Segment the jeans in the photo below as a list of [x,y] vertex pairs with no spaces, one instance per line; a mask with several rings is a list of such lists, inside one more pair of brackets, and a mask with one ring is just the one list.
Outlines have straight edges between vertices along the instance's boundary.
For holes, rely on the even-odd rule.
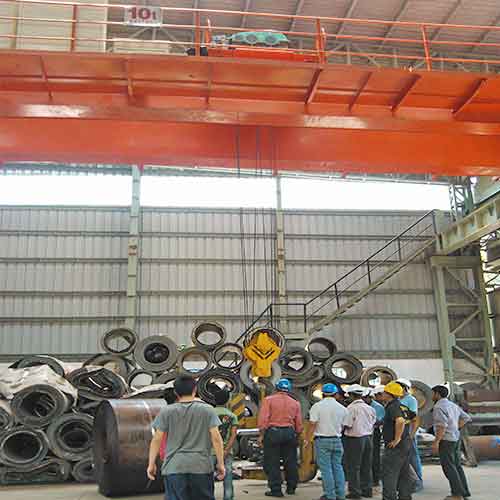
[[315,438],[315,445],[316,461],[321,473],[324,494],[328,500],[336,500],[345,499],[345,481],[344,470],[342,466],[343,448],[341,438],[334,437],[330,438]]
[[[224,460],[225,468],[226,473],[223,482],[224,491],[223,498],[225,500],[234,500],[233,472],[232,470],[233,460],[232,455],[227,455]],[[213,457],[214,467],[216,466],[217,460],[215,456]]]
[[372,461],[373,457],[372,436],[354,437],[344,436],[344,447],[345,453],[344,457],[346,469],[346,474],[349,488],[349,492],[355,496],[361,496],[362,493],[371,493],[372,489]]
[[412,441],[412,448],[410,458],[410,465],[414,470],[418,478],[417,482],[415,486],[417,492],[423,488],[423,469],[420,456],[418,450],[417,438],[416,437]]
[[382,465],[382,474],[383,490],[382,494],[383,500],[411,500],[414,489],[414,483],[413,476],[410,471],[410,456],[412,444],[410,436],[401,441],[397,447],[393,448],[385,447]]
[[164,478],[165,484],[165,500],[215,500],[214,491],[214,473],[208,474],[169,474]]
[[297,437],[294,429],[290,427],[283,428],[273,427],[266,430],[263,443],[264,445],[264,471],[267,476],[270,490],[274,493],[281,492],[282,478],[280,463],[282,459],[285,472],[285,477],[288,489],[292,490],[296,489],[298,482],[298,474]]
[[439,445],[439,452],[442,469],[450,484],[452,496],[467,497],[471,496],[465,474],[461,464],[460,447],[460,441],[455,442],[442,440]]
[[380,481],[381,475],[381,430],[378,426],[374,429],[373,440],[373,451],[372,470],[372,474],[373,484],[378,485]]

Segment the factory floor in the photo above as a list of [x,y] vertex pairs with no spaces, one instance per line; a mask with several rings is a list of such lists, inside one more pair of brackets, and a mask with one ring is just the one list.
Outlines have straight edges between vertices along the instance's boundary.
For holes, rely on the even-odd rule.
[[[6,487],[0,488],[0,500],[103,500],[97,492],[96,485],[81,485],[73,483],[61,485],[45,485]],[[499,492],[500,462],[487,462],[474,469],[466,468],[466,473],[471,485],[472,500],[499,500]],[[440,500],[449,494],[447,484],[438,465],[429,465],[424,467],[425,481],[425,490],[413,496],[415,500]],[[254,500],[264,500],[265,482],[240,480],[235,482],[235,496],[236,500],[248,498]],[[321,495],[321,486],[319,481],[315,480],[309,483],[300,486],[295,497],[296,500],[309,500],[318,499]],[[159,495],[134,497],[135,500],[162,499]],[[222,499],[221,484],[217,484],[217,499]],[[373,498],[381,498],[380,493]]]

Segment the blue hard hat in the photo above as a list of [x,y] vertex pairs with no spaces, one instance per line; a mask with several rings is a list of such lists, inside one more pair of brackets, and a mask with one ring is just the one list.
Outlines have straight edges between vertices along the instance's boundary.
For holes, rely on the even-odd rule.
[[277,382],[276,387],[279,390],[288,392],[292,390],[292,384],[289,379],[282,378]]
[[338,386],[333,383],[327,383],[323,385],[322,389],[322,393],[325,394],[337,394],[339,391]]

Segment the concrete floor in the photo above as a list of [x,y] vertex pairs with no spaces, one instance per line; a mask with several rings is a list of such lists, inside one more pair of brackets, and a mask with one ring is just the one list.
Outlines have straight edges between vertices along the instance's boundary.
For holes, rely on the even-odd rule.
[[[72,483],[63,485],[0,487],[0,500],[103,500],[97,492],[95,485],[81,485]],[[500,462],[490,462],[482,464],[476,469],[465,468],[471,485],[472,500],[499,500],[500,476]],[[440,466],[435,465],[424,466],[425,484],[425,490],[414,496],[414,500],[442,500],[448,493],[448,485],[442,474]],[[248,498],[254,500],[264,500],[265,483],[255,481],[241,481],[235,481],[235,493],[236,500]],[[295,497],[287,497],[299,500],[309,500],[318,499],[321,495],[321,484],[316,480],[300,486]],[[134,497],[135,500],[161,500],[161,495]],[[221,484],[217,484],[217,498],[222,499]],[[379,494],[374,498],[382,498]]]

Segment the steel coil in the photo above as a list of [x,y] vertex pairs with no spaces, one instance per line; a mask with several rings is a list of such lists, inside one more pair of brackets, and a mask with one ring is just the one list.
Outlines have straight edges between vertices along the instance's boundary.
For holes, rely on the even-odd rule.
[[221,346],[225,342],[227,335],[224,326],[216,322],[201,322],[195,326],[192,332],[191,337],[193,344],[198,348],[212,351],[213,350]]
[[165,384],[152,384],[154,385],[147,386],[126,395],[125,398],[130,399],[166,399],[166,392],[171,389]]
[[147,468],[149,448],[152,437],[151,431],[153,420],[166,405],[164,400],[129,400],[115,400],[103,402],[99,407],[96,415],[94,429],[94,459],[96,479],[101,494],[110,497],[137,494],[153,494],[163,492],[163,481],[159,473],[155,481],[149,482],[145,472]]
[[359,381],[363,370],[363,366],[360,360],[354,356],[347,353],[341,353],[333,356],[327,360],[324,366],[326,378],[338,384],[352,384]]
[[[240,377],[241,381],[245,387],[251,391],[255,392],[258,388],[255,382],[251,376],[251,371],[252,365],[249,361],[245,361],[242,365],[240,369]],[[271,377],[266,380],[274,387],[281,377],[282,373],[279,363],[276,361],[272,363],[272,372]]]
[[38,355],[34,355],[32,356],[26,356],[20,359],[11,365],[10,368],[18,369],[39,366],[47,365],[57,374],[63,377],[65,376],[65,371],[63,366],[61,362],[55,358],[50,356]]
[[335,343],[331,338],[322,336],[318,336],[311,339],[306,347],[308,351],[316,362],[324,362],[337,353],[337,347]]
[[46,435],[41,430],[28,427],[18,427],[0,435],[0,462],[10,467],[24,470],[33,468],[41,463],[46,457],[48,450],[48,441]]
[[235,371],[239,369],[244,361],[245,360],[241,346],[239,344],[231,343],[223,344],[214,350],[213,355],[213,361],[215,365],[219,368],[223,369],[227,369]]
[[364,369],[361,377],[360,384],[367,387],[375,387],[381,385],[387,385],[390,381],[395,381],[398,377],[395,371],[385,366],[375,366]]
[[323,380],[325,376],[325,372],[323,366],[314,366],[311,370],[302,376],[297,378],[292,378],[293,386],[296,388],[308,388],[312,385],[317,383]]
[[[132,389],[139,389],[139,388],[151,385],[155,382],[156,377],[154,373],[149,371],[140,369],[133,370],[128,376],[127,381],[128,386]],[[140,381],[146,382],[141,384]],[[136,384],[136,379],[138,381]]]
[[78,400],[76,408],[79,412],[87,414],[94,416],[97,409],[101,401],[99,400],[89,400],[85,398],[81,397]]
[[294,347],[285,350],[281,355],[279,359],[279,363],[281,367],[283,376],[292,379],[300,377],[300,376],[308,373],[313,367],[313,358],[309,352],[302,348]]
[[432,389],[426,384],[420,381],[416,380],[411,380],[412,386],[411,392],[413,396],[417,399],[419,410],[419,416],[423,416],[429,413],[433,407],[432,393]]
[[73,477],[77,482],[82,483],[94,483],[96,482],[94,465],[93,458],[87,458],[73,464],[73,467],[71,472]]
[[168,336],[158,335],[145,338],[137,343],[134,352],[134,357],[136,362],[142,369],[156,373],[168,371],[176,364],[178,353],[178,347]]
[[[138,341],[137,335],[130,329],[123,327],[115,328],[108,331],[101,337],[100,343],[103,350],[110,354],[120,356],[126,356],[133,353]],[[110,347],[114,343],[116,347]]]
[[307,391],[308,398],[311,404],[314,404],[322,400],[322,389],[323,383],[321,382],[316,382],[312,384],[311,384]]
[[90,458],[92,453],[92,439],[93,423],[94,419],[89,415],[85,414],[70,413],[56,419],[47,429],[47,437],[49,441],[51,450],[57,457],[72,461],[78,461],[86,458]]
[[201,376],[208,372],[212,367],[212,357],[210,352],[194,347],[182,350],[178,357],[177,363],[179,374],[188,375]]
[[125,381],[122,377],[111,371],[105,368],[96,368],[94,369],[85,367],[71,372],[67,378],[70,383],[78,389],[79,396],[91,400],[114,399],[121,398],[127,391],[127,386]]
[[175,380],[178,376],[178,372],[167,372],[157,376],[154,380],[155,384],[161,384],[172,385]]
[[117,374],[126,379],[130,370],[129,369],[129,365],[125,359],[115,355],[109,354],[99,354],[92,357],[83,363],[83,367],[92,366],[98,366],[103,367]]
[[46,426],[69,410],[73,402],[72,398],[58,389],[50,385],[42,384],[35,384],[24,389],[15,394],[11,402],[11,408],[16,420],[25,425],[37,428],[42,428]]
[[214,405],[216,404],[215,396],[216,392],[225,389],[229,390],[232,394],[242,392],[242,386],[241,381],[238,375],[229,370],[217,369],[212,369],[198,379],[198,393],[199,397],[209,404]]
[[6,468],[0,468],[0,485],[36,484],[51,483],[61,483],[68,480],[71,472],[71,466],[69,462],[51,457],[38,464],[33,466],[28,469]]
[[15,421],[14,416],[11,409],[10,403],[4,400],[0,400],[0,434],[7,431],[14,427]]

